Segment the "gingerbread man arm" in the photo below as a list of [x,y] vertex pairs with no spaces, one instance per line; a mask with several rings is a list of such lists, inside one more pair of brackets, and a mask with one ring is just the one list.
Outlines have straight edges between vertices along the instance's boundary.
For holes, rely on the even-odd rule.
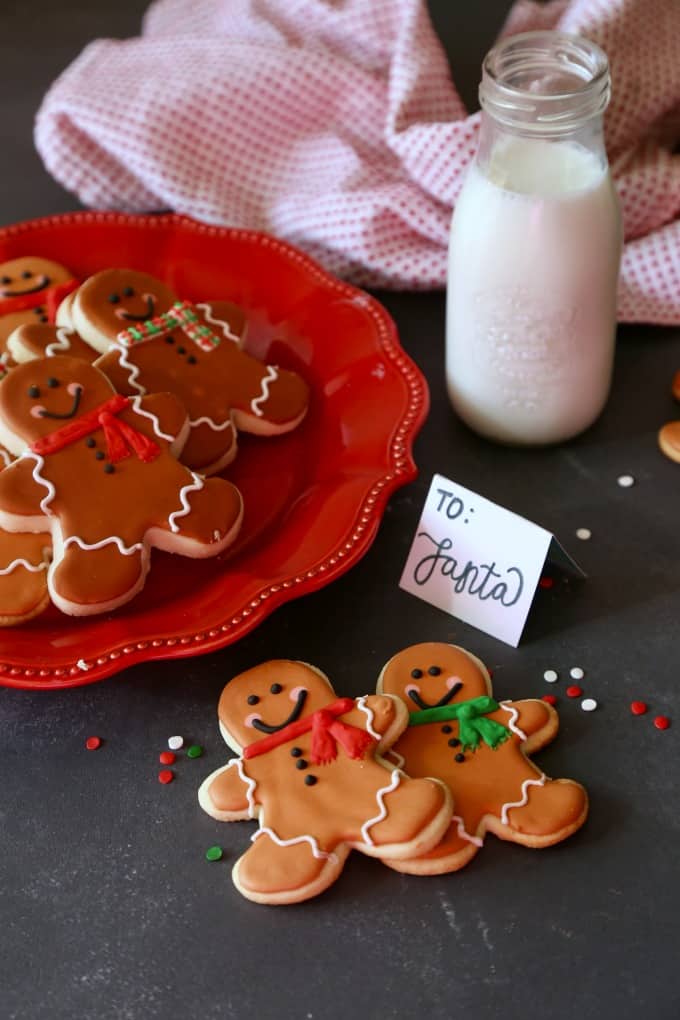
[[550,741],[555,735],[559,727],[559,718],[557,713],[551,705],[539,699],[525,699],[518,701],[503,701],[503,707],[513,715],[509,721],[507,717],[501,718],[506,712],[494,713],[494,717],[506,725],[510,722],[525,734],[527,738],[523,745],[523,749],[527,754],[538,749]]
[[188,434],[188,416],[185,408],[181,401],[172,394],[167,393],[154,393],[132,401],[137,413],[148,420],[153,429],[154,436],[170,442],[173,453],[177,454],[186,441]]
[[59,354],[78,357],[91,363],[98,357],[97,352],[82,340],[77,333],[68,327],[38,324],[23,324],[12,332],[7,341],[7,349],[18,364],[38,358]]
[[353,725],[359,726],[370,732],[377,733],[380,738],[377,749],[378,753],[393,744],[408,725],[408,711],[401,700],[390,695],[370,695],[357,699],[356,708],[344,718]]
[[[31,530],[28,526],[42,523],[46,515],[42,502],[50,497],[50,483],[41,484],[37,481],[34,472],[39,469],[40,459],[30,454],[13,462],[0,473],[0,526],[9,531],[20,531]],[[50,530],[38,526],[35,530]]]
[[121,349],[114,347],[105,354],[97,358],[95,364],[108,378],[118,393],[128,396],[139,395],[139,389],[132,385],[130,380],[133,373],[120,362]]
[[241,758],[231,759],[228,764],[212,773],[201,785],[198,796],[201,807],[212,817],[219,820],[234,821],[255,817],[258,810],[253,797],[255,783],[245,775]]
[[236,425],[240,430],[257,434],[274,434],[290,431],[301,422],[307,411],[309,400],[309,388],[303,379],[296,373],[265,364],[241,351],[238,355],[238,384],[230,394]]

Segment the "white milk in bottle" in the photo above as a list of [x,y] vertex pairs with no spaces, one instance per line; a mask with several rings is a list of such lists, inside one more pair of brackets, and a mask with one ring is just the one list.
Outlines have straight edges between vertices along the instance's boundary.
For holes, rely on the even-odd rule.
[[602,114],[610,95],[606,55],[586,39],[544,31],[512,37],[487,56],[480,93],[483,110],[479,150],[465,181],[452,219],[447,290],[447,382],[452,405],[465,422],[486,437],[509,443],[551,443],[569,438],[591,425],[606,403],[612,374],[616,320],[616,296],[621,246],[620,211],[609,173],[602,137]]

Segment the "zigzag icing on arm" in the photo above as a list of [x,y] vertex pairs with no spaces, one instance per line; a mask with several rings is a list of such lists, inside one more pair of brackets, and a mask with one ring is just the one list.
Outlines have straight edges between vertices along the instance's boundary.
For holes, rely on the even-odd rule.
[[215,317],[212,313],[212,307],[207,303],[197,303],[196,307],[202,312],[206,319],[211,325],[216,326],[220,329],[224,337],[239,345],[241,341],[239,337],[231,331],[229,324],[226,320],[221,320]]
[[521,787],[522,795],[521,800],[514,802],[509,802],[503,805],[500,817],[502,823],[507,825],[508,819],[508,811],[514,808],[520,808],[526,805],[529,796],[528,792],[529,786],[543,786],[548,778],[542,772],[540,778],[536,779],[532,778],[527,779],[523,782]]
[[120,365],[128,371],[128,383],[137,390],[140,395],[146,395],[147,391],[145,387],[137,381],[140,371],[139,367],[129,362],[128,357],[129,348],[119,344],[114,344],[111,349],[118,352],[118,360]]
[[57,339],[45,347],[45,357],[55,356],[57,352],[69,351],[71,346],[69,337],[73,335],[74,331],[65,327],[58,327],[56,331]]
[[49,509],[49,505],[56,496],[56,490],[53,484],[42,476],[40,472],[44,466],[44,458],[38,454],[30,450],[26,450],[20,456],[33,458],[36,462],[36,466],[33,470],[33,477],[35,481],[48,489],[48,494],[40,501],[40,507],[43,513],[47,516],[53,516]]
[[380,808],[379,814],[365,822],[361,828],[361,832],[364,842],[370,846],[374,845],[373,841],[369,835],[368,830],[379,822],[383,821],[387,816],[387,809],[384,803],[384,798],[388,793],[394,791],[401,781],[402,775],[398,768],[392,772],[390,783],[377,791],[376,800]]
[[111,544],[115,544],[118,548],[120,553],[127,556],[132,555],[136,552],[143,549],[143,543],[135,543],[130,546],[126,546],[123,539],[118,536],[111,536],[94,543],[88,543],[83,540],[79,536],[73,535],[64,540],[63,545],[65,550],[70,544],[75,544],[85,551],[97,550]]
[[249,817],[254,818],[257,816],[257,809],[254,798],[254,793],[257,785],[255,780],[254,780],[246,774],[243,765],[243,759],[239,757],[231,760],[228,764],[227,768],[235,767],[236,768],[243,783],[247,785],[247,790],[246,795],[249,807]]
[[517,709],[507,702],[500,702],[500,707],[507,712],[511,713],[511,717],[507,724],[509,729],[519,737],[523,741],[527,740],[527,736],[516,724],[519,713]]
[[261,384],[261,393],[251,401],[251,409],[254,414],[259,417],[263,416],[264,412],[259,405],[267,401],[269,397],[269,392],[270,384],[278,378],[278,369],[274,366],[267,366],[267,373],[263,378]]
[[457,823],[457,836],[479,847],[483,847],[483,839],[477,836],[473,836],[466,831],[462,817],[454,814],[452,817],[452,821]]
[[278,845],[282,847],[286,847],[306,842],[310,845],[314,857],[318,859],[328,860],[337,863],[338,858],[334,853],[321,850],[315,837],[308,835],[302,835],[288,839],[282,839],[269,827],[263,824],[263,814],[262,811],[260,815],[261,823],[260,827],[251,838],[253,842],[262,835],[267,835]]
[[33,564],[22,558],[18,558],[10,563],[7,567],[0,569],[0,575],[2,576],[10,574],[19,567],[24,567],[28,572],[36,573],[46,569],[49,565],[48,561],[44,560],[37,564]]
[[189,422],[190,427],[194,428],[204,424],[211,428],[213,431],[220,432],[228,428],[234,431],[234,426],[230,416],[223,424],[218,424],[207,416],[202,416],[196,419],[190,419]]
[[147,418],[152,422],[152,426],[156,435],[160,438],[164,439],[170,443],[174,442],[175,437],[162,431],[160,426],[158,417],[151,412],[141,407],[141,396],[134,396],[129,399],[135,412]]
[[176,522],[175,518],[188,515],[191,512],[191,508],[187,498],[187,492],[197,491],[203,488],[204,482],[202,478],[195,473],[191,472],[193,482],[183,486],[179,494],[180,496],[181,508],[171,513],[168,518],[168,523],[172,531],[175,533],[179,532],[180,527]]
[[[371,708],[366,705],[366,700],[367,696],[362,696],[357,700],[356,704],[359,709],[366,714],[367,718],[366,728],[370,735],[379,743],[381,739],[380,734],[376,732],[372,725],[374,717],[374,714]],[[404,759],[401,759],[401,764],[403,764]]]
[[393,748],[389,749],[383,757],[387,760],[392,758],[398,769],[404,768],[405,764],[405,758],[395,750]]

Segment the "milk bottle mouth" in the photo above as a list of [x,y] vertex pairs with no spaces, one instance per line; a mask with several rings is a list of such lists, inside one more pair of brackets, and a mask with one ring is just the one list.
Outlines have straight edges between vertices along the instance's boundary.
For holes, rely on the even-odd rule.
[[479,96],[481,107],[498,122],[523,134],[545,137],[553,137],[572,132],[592,118],[601,116],[609,103],[611,89],[608,59],[603,50],[586,38],[561,32],[545,31],[525,33],[509,37],[491,50],[485,58]]

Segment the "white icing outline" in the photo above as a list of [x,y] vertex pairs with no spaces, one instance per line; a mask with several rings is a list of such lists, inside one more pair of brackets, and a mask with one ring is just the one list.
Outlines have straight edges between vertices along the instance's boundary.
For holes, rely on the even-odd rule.
[[404,768],[406,761],[405,757],[400,754],[392,748],[385,754],[385,758],[393,758],[398,769],[402,769]]
[[71,535],[62,542],[64,551],[71,544],[76,544],[84,551],[90,551],[99,549],[111,544],[115,544],[121,554],[128,556],[144,549],[144,543],[140,542],[127,547],[121,537],[113,535],[94,543],[88,543],[76,535]]
[[[367,718],[366,729],[371,736],[379,743],[382,736],[373,729],[372,724],[374,717],[374,712],[370,707],[366,705],[366,700],[368,696],[363,696],[356,700],[356,707],[366,714]],[[403,764],[404,759],[402,759],[400,764]]]
[[457,822],[457,836],[481,848],[483,845],[483,839],[478,836],[469,834],[464,827],[464,821],[462,817],[454,814],[451,820],[453,822]]
[[274,382],[279,376],[278,369],[274,366],[268,365],[266,373],[261,382],[261,391],[260,395],[252,399],[250,406],[252,411],[256,416],[260,417],[264,416],[264,412],[258,405],[268,400],[270,383]]
[[526,805],[529,796],[528,789],[531,786],[543,786],[548,778],[542,772],[539,779],[532,778],[526,779],[522,784],[522,797],[520,801],[512,802],[508,802],[503,805],[500,816],[501,823],[507,826],[508,820],[508,811],[516,807],[520,808]]
[[140,368],[136,365],[130,363],[127,359],[127,352],[132,350],[132,346],[128,348],[121,344],[113,344],[112,349],[118,351],[118,357],[119,365],[128,371],[128,384],[136,389],[141,396],[147,395],[147,390],[142,384],[136,381],[140,372]]
[[204,486],[204,481],[200,476],[191,471],[193,482],[182,487],[179,494],[181,505],[180,509],[172,512],[168,518],[168,523],[174,534],[180,531],[180,527],[173,518],[180,516],[187,516],[191,511],[191,507],[187,499],[186,493],[191,492],[200,491]]
[[10,563],[7,567],[0,569],[0,576],[12,573],[17,567],[22,566],[29,572],[36,573],[47,568],[49,565],[49,561],[42,560],[40,564],[33,564],[23,558],[17,558]]
[[228,322],[224,320],[219,319],[212,315],[212,306],[207,303],[197,303],[195,307],[203,313],[209,324],[219,326],[224,336],[235,343],[240,346],[241,341],[238,336],[232,333]]
[[507,724],[509,729],[523,741],[527,741],[527,736],[525,732],[515,725],[519,714],[519,710],[508,702],[500,702],[500,707],[511,714],[511,718]]
[[152,423],[154,433],[159,437],[171,443],[175,441],[176,437],[166,433],[161,430],[158,417],[146,409],[140,407],[142,396],[134,396],[129,398],[135,412],[140,415],[148,418]]
[[403,773],[398,769],[394,769],[391,776],[390,784],[378,790],[376,796],[376,801],[380,807],[380,813],[373,818],[365,822],[361,829],[361,834],[365,843],[369,846],[374,846],[374,843],[368,833],[368,829],[372,827],[386,818],[388,813],[384,801],[384,797],[395,789],[400,784]]
[[253,842],[262,835],[267,834],[278,846],[285,847],[306,842],[310,844],[314,858],[328,860],[337,863],[338,859],[336,853],[321,850],[315,837],[308,835],[302,835],[286,839],[281,839],[269,826],[261,825],[251,838],[251,842]]
[[45,357],[56,356],[54,352],[70,350],[71,348],[70,337],[63,335],[66,333],[72,336],[75,332],[75,330],[62,326],[59,326],[56,331],[57,339],[45,347]]
[[230,416],[223,424],[218,424],[207,416],[203,416],[196,419],[189,419],[189,425],[192,429],[203,424],[207,425],[214,431],[219,432],[223,431],[229,427],[235,432],[233,421]]
[[40,501],[40,508],[45,516],[54,516],[48,506],[56,496],[56,490],[52,482],[44,478],[40,473],[45,464],[44,458],[38,454],[31,450],[24,450],[20,457],[30,457],[36,460],[36,464],[32,473],[36,483],[41,484],[48,489],[48,494]]
[[255,818],[257,815],[257,807],[254,800],[254,793],[257,785],[256,781],[247,775],[244,770],[244,761],[241,757],[237,757],[228,762],[226,768],[236,767],[240,778],[248,788],[246,794],[248,805],[249,818]]

